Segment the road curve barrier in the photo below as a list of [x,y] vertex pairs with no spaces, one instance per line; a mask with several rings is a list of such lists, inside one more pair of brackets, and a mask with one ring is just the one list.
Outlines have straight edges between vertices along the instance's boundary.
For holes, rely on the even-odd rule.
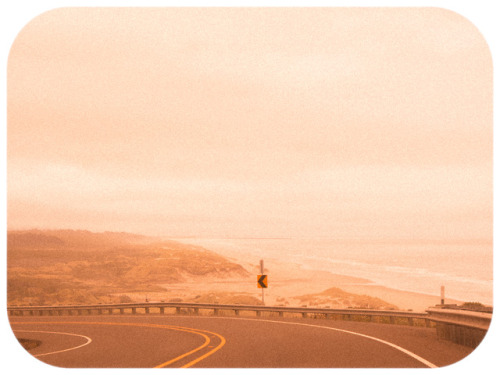
[[[112,314],[118,311],[122,314],[129,313],[136,314],[141,312],[147,314],[154,310],[163,315],[167,309],[175,309],[175,313],[180,314],[184,311],[189,310],[197,315],[201,310],[211,310],[214,315],[218,315],[222,311],[233,311],[235,315],[239,315],[240,311],[253,311],[257,316],[261,316],[262,312],[275,313],[281,318],[286,314],[297,314],[303,317],[323,318],[339,317],[344,320],[356,320],[355,317],[362,317],[369,321],[374,321],[374,317],[386,317],[387,322],[397,324],[404,320],[404,324],[413,325],[416,318],[426,320],[428,314],[393,310],[357,309],[341,309],[297,307],[253,305],[227,304],[189,303],[177,302],[143,303],[106,304],[88,305],[68,305],[46,306],[8,306],[10,316],[36,315],[40,316],[45,315],[71,315]],[[430,326],[427,320],[425,325]]]
[[492,313],[480,312],[454,309],[440,308],[428,308],[426,311],[429,316],[429,320],[435,323],[436,327],[437,336],[442,339],[448,340],[463,345],[475,348],[480,344],[487,332],[491,322]]
[[429,328],[436,326],[437,337],[475,348],[483,339],[488,329],[493,314],[442,308],[430,308],[424,313],[420,313],[408,311],[367,309],[340,309],[254,305],[189,303],[179,302],[150,302],[146,303],[138,303],[78,305],[36,306],[11,306],[7,308],[10,316],[48,316],[106,314],[110,315],[116,313],[123,314],[127,313],[136,314],[140,313],[149,314],[153,312],[164,314],[168,308],[177,314],[181,314],[187,311],[196,315],[202,310],[209,310],[213,316],[220,315],[222,311],[231,311],[235,316],[239,316],[241,311],[247,311],[254,312],[256,316],[262,316],[262,312],[273,313],[280,317],[291,314],[306,318],[319,318],[374,322],[383,322],[393,324],[404,324],[412,326],[418,321],[420,325]]

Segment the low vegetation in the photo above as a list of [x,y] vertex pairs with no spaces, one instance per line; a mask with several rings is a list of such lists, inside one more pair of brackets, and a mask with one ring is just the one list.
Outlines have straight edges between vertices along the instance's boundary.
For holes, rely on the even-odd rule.
[[207,293],[195,296],[196,297],[188,299],[186,302],[202,303],[215,304],[228,304],[251,305],[262,305],[262,301],[254,296],[238,293],[229,293],[213,292],[211,293]]
[[460,310],[461,309],[473,311],[491,313],[493,312],[493,307],[491,306],[487,306],[481,303],[477,302],[466,302],[459,306]]
[[26,231],[24,232],[8,232],[8,305],[88,304],[101,303],[117,303],[125,300],[129,301],[128,293],[153,293],[165,290],[165,285],[182,282],[187,279],[218,279],[232,277],[245,277],[249,274],[241,265],[234,263],[219,255],[200,247],[188,246],[172,241],[160,241],[150,238],[125,234],[107,233],[99,234],[83,231]]
[[388,303],[378,298],[365,295],[360,295],[348,293],[341,289],[337,288],[330,288],[322,292],[295,297],[301,303],[305,303],[312,307],[329,306],[332,308],[343,308],[347,307],[352,308],[375,309],[397,309],[397,306]]
[[[206,288],[202,291],[196,291],[196,286],[225,281],[252,279],[251,285],[255,284],[254,277],[240,265],[204,248],[180,243],[124,233],[97,233],[67,230],[43,231],[8,231],[8,274],[7,293],[8,305],[31,305],[35,306],[52,305],[127,303],[134,302],[190,302],[220,304],[261,305],[262,301],[250,292],[212,291]],[[331,288],[320,293],[291,297],[292,304],[300,306],[342,308],[396,309],[397,307],[377,298],[349,293],[337,288]],[[284,306],[290,305],[288,297],[277,297],[277,304]],[[179,285],[183,285],[189,293],[180,291]]]

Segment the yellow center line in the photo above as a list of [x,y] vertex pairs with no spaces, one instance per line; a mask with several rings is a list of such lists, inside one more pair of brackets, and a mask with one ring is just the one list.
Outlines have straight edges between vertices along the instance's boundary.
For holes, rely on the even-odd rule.
[[220,341],[219,345],[210,351],[201,356],[185,365],[181,367],[184,368],[188,368],[211,355],[217,351],[225,345],[226,341],[224,337],[216,333],[202,330],[199,331],[210,333],[213,334],[218,337]]
[[180,360],[201,350],[210,344],[210,338],[205,333],[218,337],[221,341],[217,347],[181,367],[184,368],[190,367],[211,355],[223,347],[226,341],[224,337],[216,333],[209,331],[187,327],[141,323],[129,323],[121,322],[123,323],[111,322],[66,322],[11,322],[11,324],[47,324],[62,325],[66,324],[87,325],[104,325],[127,326],[146,327],[155,328],[168,329],[192,333],[194,333],[204,337],[205,341],[203,344],[194,349],[179,356],[154,367],[155,368],[160,368],[165,367]]

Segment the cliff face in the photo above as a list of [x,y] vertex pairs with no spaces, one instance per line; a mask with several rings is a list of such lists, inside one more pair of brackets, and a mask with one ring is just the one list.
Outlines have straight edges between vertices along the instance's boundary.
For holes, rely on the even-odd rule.
[[240,265],[232,262],[217,254],[200,247],[191,246],[172,241],[161,241],[157,239],[121,233],[105,233],[101,234],[83,231],[17,231],[8,233],[8,304],[33,304],[114,302],[117,293],[138,292],[159,292],[164,288],[160,285],[183,282],[187,277],[191,280],[218,279],[249,276],[248,272]]

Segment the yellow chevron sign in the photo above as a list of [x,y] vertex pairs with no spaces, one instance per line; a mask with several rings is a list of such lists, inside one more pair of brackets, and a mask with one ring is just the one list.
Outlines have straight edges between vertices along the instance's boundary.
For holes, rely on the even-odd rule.
[[258,288],[268,288],[268,282],[267,275],[257,275],[257,284]]

